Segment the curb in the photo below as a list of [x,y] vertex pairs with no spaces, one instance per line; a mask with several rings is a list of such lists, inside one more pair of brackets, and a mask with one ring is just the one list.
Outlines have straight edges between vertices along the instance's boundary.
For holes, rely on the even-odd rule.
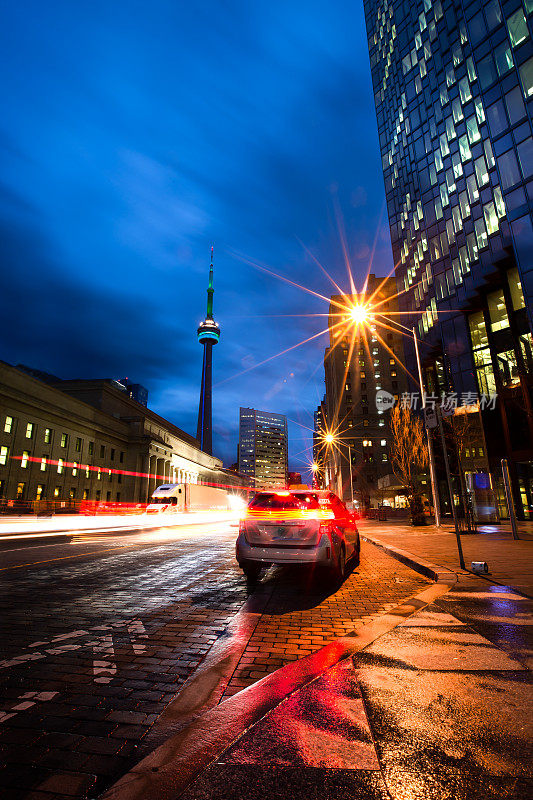
[[175,800],[203,771],[207,766],[215,761],[250,728],[289,696],[318,678],[342,660],[357,653],[447,592],[452,587],[442,582],[430,586],[372,622],[357,628],[351,633],[326,645],[319,650],[295,662],[291,662],[207,711],[143,759],[101,796],[101,800]]
[[398,548],[366,534],[360,533],[361,538],[385,551],[397,560],[419,573],[440,584],[444,583],[453,585],[458,582],[458,577],[457,573],[447,568],[432,563],[418,557],[407,551]]

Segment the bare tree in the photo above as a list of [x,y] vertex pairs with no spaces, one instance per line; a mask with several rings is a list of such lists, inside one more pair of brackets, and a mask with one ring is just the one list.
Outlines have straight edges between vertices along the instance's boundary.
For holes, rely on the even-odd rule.
[[410,407],[403,407],[398,404],[391,409],[390,428],[392,436],[390,451],[391,464],[394,474],[406,492],[410,506],[412,525],[425,525],[425,518],[418,478],[428,463],[428,450],[421,420],[412,413]]

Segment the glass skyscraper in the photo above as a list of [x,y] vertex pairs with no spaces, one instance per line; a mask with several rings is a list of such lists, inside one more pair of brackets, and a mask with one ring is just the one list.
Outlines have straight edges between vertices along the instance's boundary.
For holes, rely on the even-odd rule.
[[[533,298],[533,143],[531,121],[533,102],[533,0],[477,1],[443,0],[364,0],[370,60],[391,237],[401,309],[413,312],[412,324],[418,326],[427,391],[432,393],[455,392],[460,399],[498,393],[496,408],[481,411],[482,427],[465,452],[467,472],[474,477],[488,472],[500,515],[507,516],[501,485],[501,458],[508,458],[517,513],[528,518],[533,514],[533,413],[531,397],[533,378],[532,302]],[[413,372],[414,352],[406,341],[406,357]]]
[[239,472],[249,477],[257,489],[287,487],[288,477],[288,445],[287,418],[283,415],[241,407],[240,412],[239,437]]

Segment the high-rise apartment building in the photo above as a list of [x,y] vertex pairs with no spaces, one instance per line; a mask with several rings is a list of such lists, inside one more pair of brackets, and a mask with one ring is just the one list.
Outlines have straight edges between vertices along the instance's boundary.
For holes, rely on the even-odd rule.
[[240,412],[239,437],[239,472],[249,477],[253,485],[257,488],[273,488],[286,487],[288,480],[288,443],[287,418],[283,415],[241,407]]
[[[390,443],[389,415],[376,405],[376,393],[382,390],[398,398],[409,388],[403,365],[404,360],[403,335],[399,330],[389,330],[372,323],[362,327],[356,335],[352,347],[353,325],[345,334],[339,326],[339,307],[358,303],[358,296],[332,296],[329,311],[329,330],[330,344],[325,353],[326,409],[329,430],[335,432],[335,443],[330,446],[322,445],[322,452],[325,463],[326,483],[346,501],[353,499],[362,506],[376,506],[384,497],[378,486],[379,479],[392,473],[389,457]],[[395,313],[399,310],[395,278],[380,278],[371,273],[368,277],[366,297],[372,296],[383,314]]]
[[[515,503],[520,516],[530,517],[533,506],[533,415],[531,393],[533,382],[533,340],[531,334],[533,290],[533,143],[531,119],[533,103],[533,0],[472,0],[364,0],[371,69],[393,252],[401,309],[414,314],[401,321],[418,326],[426,388],[430,393],[455,392],[460,400],[497,393],[496,409],[481,410],[483,433],[466,455],[472,475],[489,471],[501,515],[506,515],[501,476],[500,458],[509,460]],[[414,353],[410,344],[406,344],[407,365],[414,370]]]

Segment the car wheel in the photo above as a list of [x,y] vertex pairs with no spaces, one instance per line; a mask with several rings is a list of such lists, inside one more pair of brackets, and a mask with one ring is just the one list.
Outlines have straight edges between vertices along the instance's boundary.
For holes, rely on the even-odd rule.
[[352,558],[352,566],[354,567],[359,566],[360,562],[360,543],[359,541],[356,548],[354,551]]
[[261,565],[255,562],[241,562],[240,566],[246,578],[252,580],[257,579],[261,571]]

